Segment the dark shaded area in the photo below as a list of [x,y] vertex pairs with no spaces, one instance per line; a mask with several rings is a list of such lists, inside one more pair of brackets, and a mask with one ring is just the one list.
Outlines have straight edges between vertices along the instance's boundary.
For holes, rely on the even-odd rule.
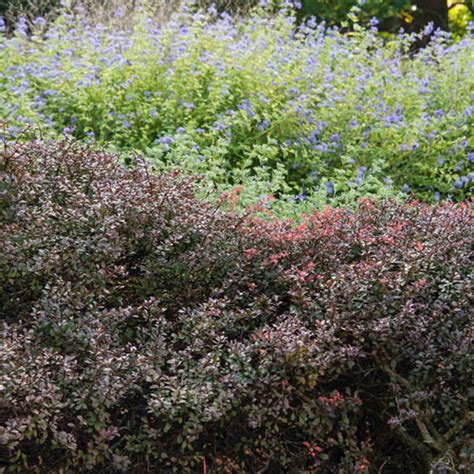
[[413,15],[414,19],[410,29],[413,31],[421,31],[428,23],[432,22],[435,29],[439,28],[446,31],[449,29],[448,16],[448,5],[446,0],[414,0],[413,5],[417,7]]

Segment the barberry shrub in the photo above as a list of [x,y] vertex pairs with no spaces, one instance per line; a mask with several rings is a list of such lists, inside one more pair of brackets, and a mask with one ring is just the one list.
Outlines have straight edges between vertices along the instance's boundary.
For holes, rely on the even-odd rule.
[[128,169],[113,156],[67,142],[47,143],[7,144],[0,155],[2,168],[0,258],[2,321],[0,353],[0,457],[7,472],[316,472],[426,472],[438,466],[468,472],[469,388],[473,366],[469,351],[472,292],[472,205],[429,205],[363,201],[356,210],[330,209],[307,216],[301,225],[233,213],[195,199],[192,181],[179,175],[158,175],[140,158]]

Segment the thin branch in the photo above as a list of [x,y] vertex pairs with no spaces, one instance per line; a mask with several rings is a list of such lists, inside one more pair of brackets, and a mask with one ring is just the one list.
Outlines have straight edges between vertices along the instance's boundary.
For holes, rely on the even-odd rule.
[[400,438],[405,445],[417,451],[417,452],[423,459],[424,463],[429,467],[432,463],[433,457],[431,453],[427,447],[422,443],[402,429],[399,428],[394,430],[395,434]]
[[[444,453],[450,450],[449,445],[444,438],[437,430],[430,420],[422,420],[417,416],[415,419],[416,424],[422,436],[424,442],[440,453]],[[412,390],[410,382],[395,372],[390,367],[385,367],[384,370],[394,379],[402,385],[411,390]],[[421,414],[421,410],[418,404],[412,403],[413,407],[417,414]]]
[[466,414],[465,418],[447,432],[444,437],[446,441],[450,441],[457,433],[461,431],[470,423],[474,421],[474,411],[471,411]]

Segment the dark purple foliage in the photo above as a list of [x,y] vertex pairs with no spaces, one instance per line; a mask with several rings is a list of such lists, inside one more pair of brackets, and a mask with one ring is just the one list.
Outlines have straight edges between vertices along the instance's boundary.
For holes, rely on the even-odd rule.
[[0,277],[3,326],[0,349],[0,461],[22,472],[96,471],[117,472],[264,472],[377,472],[383,462],[388,472],[428,472],[431,465],[451,465],[468,472],[468,390],[473,376],[469,348],[472,313],[472,205],[429,205],[361,202],[357,211],[328,209],[307,217],[302,225],[237,216],[194,199],[192,182],[177,175],[155,176],[145,162],[138,161],[131,170],[122,167],[114,157],[69,143],[50,144],[34,143],[7,145],[0,155],[2,171]]

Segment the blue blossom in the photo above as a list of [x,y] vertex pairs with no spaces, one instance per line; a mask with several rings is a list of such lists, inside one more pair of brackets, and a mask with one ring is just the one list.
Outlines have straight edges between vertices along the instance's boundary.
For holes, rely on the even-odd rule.
[[16,23],[15,28],[16,32],[22,36],[26,36],[27,35],[28,25],[25,17],[20,17]]
[[377,18],[373,17],[372,17],[369,22],[371,27],[375,28],[379,24],[379,20]]
[[408,192],[410,190],[410,186],[408,184],[404,184],[403,188],[402,186],[402,191],[404,192]]
[[262,131],[266,130],[269,126],[270,124],[267,120],[263,120],[261,124],[258,125],[258,129],[261,131]]
[[36,26],[43,26],[47,23],[46,22],[45,18],[38,16],[33,21],[33,25]]
[[425,36],[429,36],[433,33],[434,29],[434,25],[433,22],[429,22],[425,27],[423,31],[423,35]]
[[214,126],[215,126],[217,130],[225,130],[226,128],[226,126],[222,123],[218,121],[216,121],[215,123],[214,121]]
[[330,195],[334,194],[334,182],[331,180],[325,184],[326,190],[328,195]]
[[160,138],[159,138],[158,142],[161,144],[168,145],[172,144],[174,141],[174,139],[170,136],[164,136]]
[[241,110],[245,111],[250,117],[254,117],[255,114],[252,108],[252,106],[249,100],[248,99],[244,99],[241,104],[238,105],[238,108]]
[[207,10],[209,14],[214,16],[218,14],[218,12],[216,8],[216,4],[214,3],[212,3]]

